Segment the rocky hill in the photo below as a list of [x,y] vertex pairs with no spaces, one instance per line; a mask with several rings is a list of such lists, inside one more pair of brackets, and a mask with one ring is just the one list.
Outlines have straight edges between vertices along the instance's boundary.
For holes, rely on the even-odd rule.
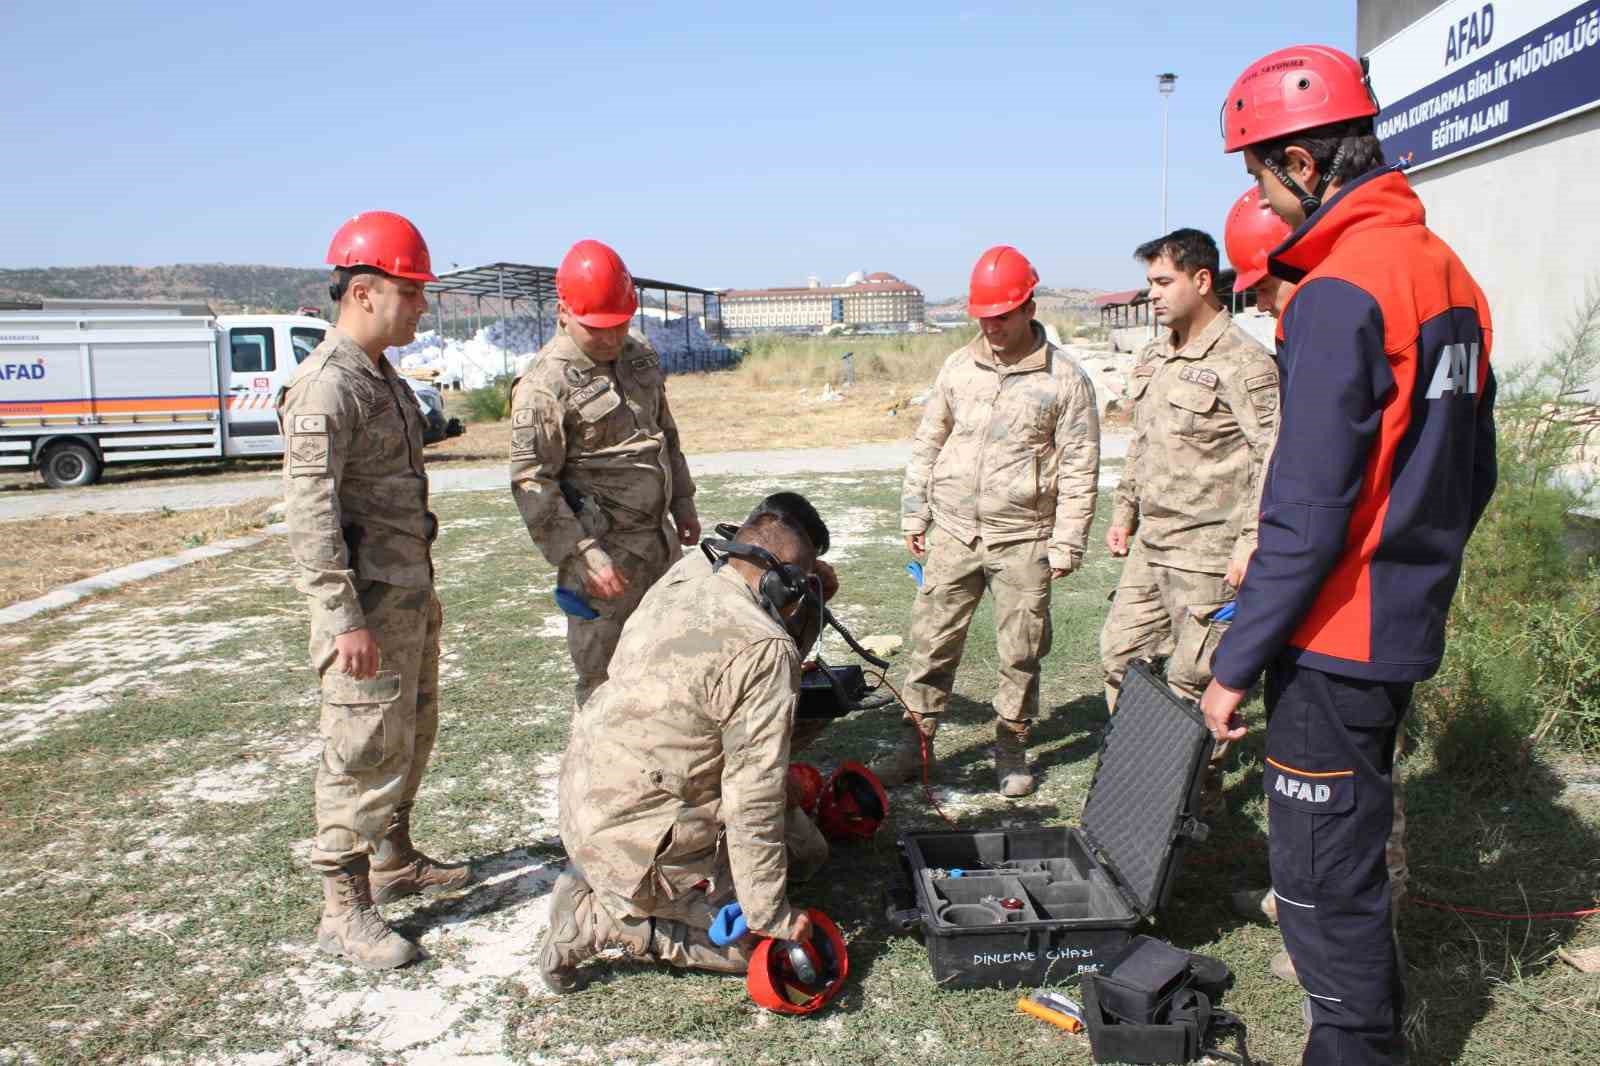
[[51,298],[204,301],[218,312],[292,312],[302,306],[325,308],[327,301],[327,275],[326,270],[231,264],[180,264],[154,267],[108,266],[0,269],[0,300]]
[[[1088,317],[1095,313],[1093,299],[1104,294],[1104,290],[1069,288],[1064,289],[1041,287],[1036,291],[1035,297],[1041,314],[1046,317],[1068,319]],[[964,294],[929,304],[926,310],[930,317],[945,313],[959,313],[965,311],[966,299]]]

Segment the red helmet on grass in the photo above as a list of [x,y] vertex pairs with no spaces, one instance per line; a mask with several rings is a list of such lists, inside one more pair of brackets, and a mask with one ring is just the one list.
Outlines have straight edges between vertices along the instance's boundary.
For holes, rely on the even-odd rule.
[[813,925],[810,941],[801,942],[764,938],[755,947],[747,973],[747,991],[753,1001],[765,1009],[784,1014],[811,1014],[834,999],[842,989],[848,974],[848,955],[846,943],[838,927],[820,910],[810,908],[807,912]]

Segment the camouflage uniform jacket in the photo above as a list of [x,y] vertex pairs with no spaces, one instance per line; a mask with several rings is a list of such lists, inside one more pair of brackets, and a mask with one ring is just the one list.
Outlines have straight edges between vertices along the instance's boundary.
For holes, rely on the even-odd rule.
[[559,566],[576,553],[587,553],[612,540],[626,548],[630,540],[664,533],[672,544],[677,537],[666,521],[691,513],[695,488],[679,443],[677,428],[668,406],[659,358],[644,342],[629,336],[617,360],[608,365],[593,363],[569,336],[560,332],[538,354],[512,388],[511,490],[528,530],[550,564]]
[[937,376],[918,430],[903,485],[902,532],[917,535],[934,523],[965,543],[981,537],[986,544],[997,545],[1047,537],[1050,567],[1075,570],[1084,552],[1096,501],[1099,464],[1099,425],[1093,387],[1086,374],[1068,355],[1047,342],[1036,324],[1037,350],[1010,367],[997,361],[983,335],[949,357]]
[[1171,333],[1150,343],[1140,354],[1130,383],[1135,433],[1116,494],[1111,524],[1134,530],[1152,562],[1197,572],[1224,573],[1230,557],[1246,558],[1255,545],[1264,472],[1277,431],[1278,375],[1275,359],[1222,312],[1179,351],[1172,347]]
[[297,587],[311,597],[315,608],[329,615],[334,634],[364,627],[365,622],[354,585],[356,578],[405,587],[430,587],[433,577],[430,548],[438,523],[428,507],[429,487],[424,469],[422,416],[413,393],[385,358],[375,363],[353,339],[335,328],[302,363],[277,398],[278,416],[286,441],[284,464],[285,512],[290,548],[297,568]]
[[705,877],[719,846],[725,847],[737,897],[753,932],[786,934],[794,918],[786,898],[785,779],[802,665],[794,641],[762,607],[744,578],[730,566],[711,573],[690,554],[651,588],[626,626],[610,665],[608,678],[576,716],[562,767],[559,798],[562,843],[591,883],[643,904],[683,896]]

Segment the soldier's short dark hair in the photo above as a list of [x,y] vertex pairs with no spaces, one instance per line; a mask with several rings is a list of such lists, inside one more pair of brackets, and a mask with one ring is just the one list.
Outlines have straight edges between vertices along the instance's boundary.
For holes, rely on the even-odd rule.
[[1334,182],[1345,183],[1386,166],[1381,143],[1375,135],[1372,117],[1366,117],[1305,130],[1249,146],[1259,157],[1277,167],[1287,166],[1286,150],[1293,145],[1305,150],[1316,164],[1319,174],[1325,174]]
[[759,517],[765,515],[775,515],[807,536],[819,557],[825,554],[829,546],[829,530],[813,505],[802,495],[796,492],[784,491],[768,495],[752,510],[746,520],[746,526],[752,523]]
[[[740,542],[764,548],[780,560],[809,550],[813,556],[817,554],[814,543],[803,526],[787,515],[774,511],[768,511],[750,517],[740,528],[735,539]],[[790,561],[799,561],[791,557]]]
[[1218,247],[1214,239],[1206,232],[1191,228],[1180,228],[1166,235],[1142,244],[1135,249],[1134,257],[1148,265],[1163,257],[1170,259],[1174,266],[1193,277],[1202,269],[1209,271],[1214,280],[1219,273],[1220,259]]
[[351,267],[337,267],[332,271],[329,287],[329,294],[335,306],[339,305],[354,278],[361,275],[367,275],[388,276],[384,272],[373,267],[363,265]]

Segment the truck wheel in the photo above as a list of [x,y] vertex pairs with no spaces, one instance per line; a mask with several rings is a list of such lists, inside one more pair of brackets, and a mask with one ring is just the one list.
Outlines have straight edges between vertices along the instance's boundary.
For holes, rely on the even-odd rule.
[[98,479],[101,469],[100,462],[90,448],[80,443],[65,443],[50,448],[41,458],[40,469],[44,481],[50,488],[66,488],[88,486]]

